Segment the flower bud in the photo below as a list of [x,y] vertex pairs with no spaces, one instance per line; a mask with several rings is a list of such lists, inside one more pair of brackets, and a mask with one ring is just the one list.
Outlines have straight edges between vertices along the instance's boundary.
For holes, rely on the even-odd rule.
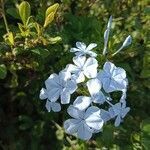
[[130,45],[132,41],[132,39],[130,35],[125,39],[125,41],[123,43],[122,47],[126,47]]

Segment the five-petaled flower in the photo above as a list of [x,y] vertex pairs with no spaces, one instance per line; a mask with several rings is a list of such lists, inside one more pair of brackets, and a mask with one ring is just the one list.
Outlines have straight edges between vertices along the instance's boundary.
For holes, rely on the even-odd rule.
[[103,86],[103,88],[107,93],[115,91],[122,91],[122,90],[127,88],[128,80],[127,82],[126,74],[125,70],[119,67],[116,67],[113,63],[109,62],[106,62],[104,65],[103,70],[98,73],[98,77],[101,82],[102,82]]
[[56,102],[51,102],[48,98],[48,94],[46,89],[44,88],[42,88],[40,92],[40,99],[43,99],[41,100],[46,99],[47,99],[46,104],[47,105],[45,105],[48,112],[50,112],[52,110],[55,112],[59,112],[61,110],[61,106],[60,103]]
[[74,78],[76,82],[79,83],[83,82],[85,79],[85,75],[88,78],[95,78],[97,75],[97,71],[98,63],[96,59],[95,58],[91,58],[91,57],[86,60],[86,57],[85,56],[79,57],[77,57],[77,56],[73,58],[73,61],[75,65],[71,64],[67,65],[66,70],[72,73],[73,74],[72,76],[73,80]]
[[92,136],[93,132],[94,133],[100,132],[103,126],[104,121],[102,119],[100,115],[100,109],[98,107],[92,106],[85,110],[85,109],[82,110],[72,105],[70,105],[67,111],[68,111],[68,113],[72,118],[73,119],[69,119],[64,122],[64,126],[66,133],[77,136],[79,138],[85,140],[89,140]]
[[45,96],[45,97],[49,99],[52,102],[56,102],[60,96],[61,102],[63,104],[68,104],[70,101],[70,95],[76,91],[77,87],[76,82],[72,80],[71,81],[71,76],[70,72],[64,71],[62,71],[58,74],[60,75],[54,74],[50,75],[50,77],[45,81],[46,91],[47,92],[44,92],[43,96],[43,98],[45,93]]
[[88,55],[92,57],[96,57],[98,55],[96,54],[97,53],[90,51],[98,45],[96,43],[92,43],[87,46],[83,43],[81,42],[76,42],[76,47],[78,48],[72,48],[71,47],[70,52],[75,52],[75,55],[79,57],[82,56]]
[[126,107],[126,103],[120,103],[120,102],[116,104],[109,108],[109,112],[111,117],[112,118],[116,117],[115,121],[115,125],[116,127],[120,125],[121,122],[126,115],[130,110],[130,108],[128,107]]

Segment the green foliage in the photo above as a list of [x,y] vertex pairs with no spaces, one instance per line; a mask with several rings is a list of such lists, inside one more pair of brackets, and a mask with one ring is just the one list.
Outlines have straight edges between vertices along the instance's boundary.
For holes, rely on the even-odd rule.
[[7,73],[7,69],[5,65],[3,64],[1,64],[0,67],[0,79],[4,79],[6,77]]
[[24,25],[27,25],[28,20],[30,16],[31,12],[30,4],[28,2],[24,1],[18,6],[19,14]]
[[140,134],[142,134],[141,137],[142,144],[146,150],[149,150],[150,148],[150,119],[146,119],[148,120],[144,120],[141,125],[141,127],[142,133]]
[[[150,137],[149,121],[150,111],[149,91],[150,85],[150,53],[149,30],[150,10],[148,4],[148,0],[128,0],[124,1],[116,0],[103,0],[99,1],[87,0],[80,0],[76,1],[62,0],[59,7],[58,3],[53,4],[51,0],[40,0],[24,1],[20,4],[15,0],[11,1],[5,0],[5,14],[8,23],[9,31],[6,33],[5,25],[0,14],[0,78],[0,149],[4,150],[8,149],[15,150],[43,150],[47,149],[58,150],[73,150],[71,149],[84,150],[92,149],[99,150],[103,149],[118,150],[137,150],[150,149],[149,145]],[[88,44],[95,41],[98,45],[96,49],[98,56],[99,64],[103,64],[105,59],[102,55],[103,45],[103,33],[106,28],[107,21],[110,15],[114,17],[110,37],[110,41],[108,46],[109,50],[108,59],[117,65],[122,67],[127,71],[127,75],[129,79],[129,85],[127,98],[128,104],[131,108],[131,110],[120,127],[114,128],[111,122],[104,128],[102,133],[95,135],[91,141],[84,142],[64,133],[62,126],[64,118],[68,118],[63,113],[49,113],[44,109],[45,102],[39,100],[39,91],[43,86],[43,82],[51,73],[56,72],[64,68],[66,64],[71,63],[72,54],[69,53],[69,49],[74,46],[76,41],[82,41]],[[113,57],[110,56],[121,46],[122,42],[129,33],[133,39],[132,47],[123,50],[118,54]],[[0,11],[4,15],[4,11]],[[116,95],[116,100],[119,98]]]

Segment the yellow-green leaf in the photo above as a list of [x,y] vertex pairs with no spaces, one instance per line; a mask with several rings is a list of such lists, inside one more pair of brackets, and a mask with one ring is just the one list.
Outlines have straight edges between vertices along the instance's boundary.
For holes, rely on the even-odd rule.
[[51,13],[47,16],[45,20],[44,27],[45,29],[54,19],[54,12]]
[[53,12],[55,14],[59,6],[58,2],[57,4],[56,2],[55,4],[47,8],[45,16],[45,18],[51,13]]
[[14,45],[14,37],[12,32],[10,32],[6,34],[5,33],[4,38],[5,42],[10,45]]
[[19,6],[18,8],[19,10],[19,14],[24,25],[26,25],[27,21],[30,16],[31,12],[31,8],[29,3],[27,1],[23,1]]
[[39,37],[42,33],[42,27],[40,25],[40,23],[39,25],[36,21],[34,24],[34,26],[37,32],[37,33]]
[[30,31],[29,28],[27,28],[23,25],[20,23],[18,23],[18,26],[20,30],[21,34],[22,37],[26,37],[30,35]]
[[54,44],[61,41],[62,40],[60,36],[56,36],[58,37],[50,38],[48,39],[51,44]]

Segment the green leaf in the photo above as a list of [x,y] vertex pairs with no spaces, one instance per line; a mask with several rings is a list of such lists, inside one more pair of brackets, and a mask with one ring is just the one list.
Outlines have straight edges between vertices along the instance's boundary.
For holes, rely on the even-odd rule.
[[21,130],[26,130],[30,128],[33,124],[33,122],[30,117],[24,115],[20,115],[18,119],[19,123],[20,123],[19,128]]
[[17,10],[15,9],[17,8],[9,8],[6,10],[7,14],[9,14],[11,16],[16,19],[20,19],[20,17]]
[[58,37],[50,38],[48,39],[51,44],[54,44],[61,41],[62,40],[60,36],[56,36]]
[[150,148],[150,118],[145,120],[144,120],[141,125],[142,134],[141,135],[141,140],[142,144],[146,150],[149,150]]
[[54,12],[51,13],[47,16],[45,20],[44,27],[45,29],[54,19]]
[[48,56],[50,53],[47,49],[32,49],[31,51],[36,54],[39,55],[44,58]]
[[10,32],[8,33],[3,36],[6,43],[10,45],[14,45],[14,37],[12,32]]
[[143,68],[141,73],[141,77],[144,78],[149,78],[150,76],[150,53],[147,52],[144,56],[143,61]]
[[4,79],[6,77],[7,73],[7,69],[5,65],[3,64],[1,64],[0,67],[0,79]]
[[26,25],[27,21],[30,16],[31,12],[31,8],[29,3],[27,1],[23,1],[19,6],[18,8],[19,10],[19,14],[24,25]]
[[59,6],[58,2],[57,4],[56,2],[55,4],[47,8],[45,16],[45,18],[47,18],[49,14],[53,12],[55,14]]

